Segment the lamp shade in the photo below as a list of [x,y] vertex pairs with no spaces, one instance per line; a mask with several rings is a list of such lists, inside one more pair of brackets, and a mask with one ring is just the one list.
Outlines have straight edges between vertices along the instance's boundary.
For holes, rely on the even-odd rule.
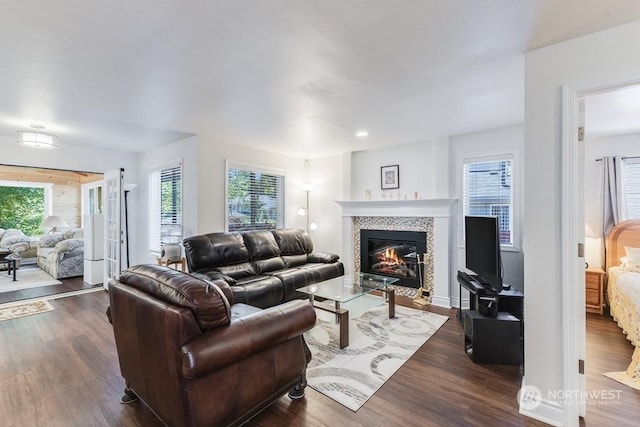
[[60,216],[54,215],[50,215],[43,221],[42,226],[42,227],[47,228],[63,228],[68,227],[68,225]]

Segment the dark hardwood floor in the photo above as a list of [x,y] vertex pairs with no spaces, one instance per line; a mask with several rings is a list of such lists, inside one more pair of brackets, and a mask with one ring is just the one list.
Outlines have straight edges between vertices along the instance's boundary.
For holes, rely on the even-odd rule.
[[[118,402],[123,388],[123,380],[120,375],[112,331],[105,315],[108,298],[107,292],[97,291],[72,297],[51,300],[54,311],[0,323],[0,426],[162,426],[161,422],[142,404],[122,405]],[[544,424],[519,414],[516,397],[520,384],[520,373],[518,367],[479,365],[472,363],[462,350],[463,332],[453,310],[429,307],[431,311],[451,316],[444,326],[356,413],[307,387],[306,399],[294,402],[285,396],[249,422],[249,426],[464,426],[538,426]],[[639,393],[600,375],[604,371],[625,369],[631,354],[631,347],[615,324],[605,316],[588,315],[589,363],[587,371],[589,388],[621,389],[621,405],[617,407],[590,407],[585,426],[634,425],[640,412]],[[398,304],[413,306],[410,300],[398,296]]]
[[[59,294],[95,288],[96,286],[100,287],[103,285],[90,285],[83,282],[82,276],[64,279],[59,279],[62,283],[58,285],[53,285],[14,291],[8,292],[0,292],[0,304],[36,298],[41,298]],[[17,277],[19,282],[21,273],[24,269],[35,268],[39,268],[34,265],[26,265],[17,270]]]

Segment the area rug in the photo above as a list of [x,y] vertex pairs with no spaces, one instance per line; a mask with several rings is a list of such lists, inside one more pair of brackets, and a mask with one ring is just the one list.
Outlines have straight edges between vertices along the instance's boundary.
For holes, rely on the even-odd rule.
[[8,305],[9,306],[0,307],[0,321],[4,321],[31,315],[38,314],[54,310],[54,309],[47,300],[38,300],[25,303]]
[[409,358],[447,321],[448,317],[432,313],[396,305],[396,318],[388,319],[388,305],[383,304],[365,312],[350,322],[350,343],[345,349],[339,349],[339,331],[336,323],[318,319],[315,327],[304,335],[312,353],[312,359],[307,370],[307,380],[309,386],[353,411],[357,411]]
[[60,280],[57,280],[40,268],[34,267],[30,267],[28,268],[21,268],[17,270],[16,275],[17,280],[14,282],[12,279],[12,275],[8,275],[6,271],[0,272],[0,292],[8,292],[44,286],[61,284]]
[[611,372],[603,373],[603,375],[625,385],[640,391],[640,347],[636,347],[632,357],[632,361],[626,371],[618,372]]

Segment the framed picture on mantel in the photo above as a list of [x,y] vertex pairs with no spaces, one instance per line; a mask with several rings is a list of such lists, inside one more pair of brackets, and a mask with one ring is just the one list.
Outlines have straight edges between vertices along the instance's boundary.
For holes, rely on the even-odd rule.
[[383,190],[390,189],[399,189],[399,165],[390,165],[381,167],[381,187]]

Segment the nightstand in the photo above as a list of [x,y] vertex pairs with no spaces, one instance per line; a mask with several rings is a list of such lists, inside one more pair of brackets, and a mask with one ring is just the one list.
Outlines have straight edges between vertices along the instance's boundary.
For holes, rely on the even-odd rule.
[[585,301],[586,311],[594,313],[603,314],[604,294],[604,282],[605,272],[600,269],[586,269],[585,274],[585,292],[586,290]]

